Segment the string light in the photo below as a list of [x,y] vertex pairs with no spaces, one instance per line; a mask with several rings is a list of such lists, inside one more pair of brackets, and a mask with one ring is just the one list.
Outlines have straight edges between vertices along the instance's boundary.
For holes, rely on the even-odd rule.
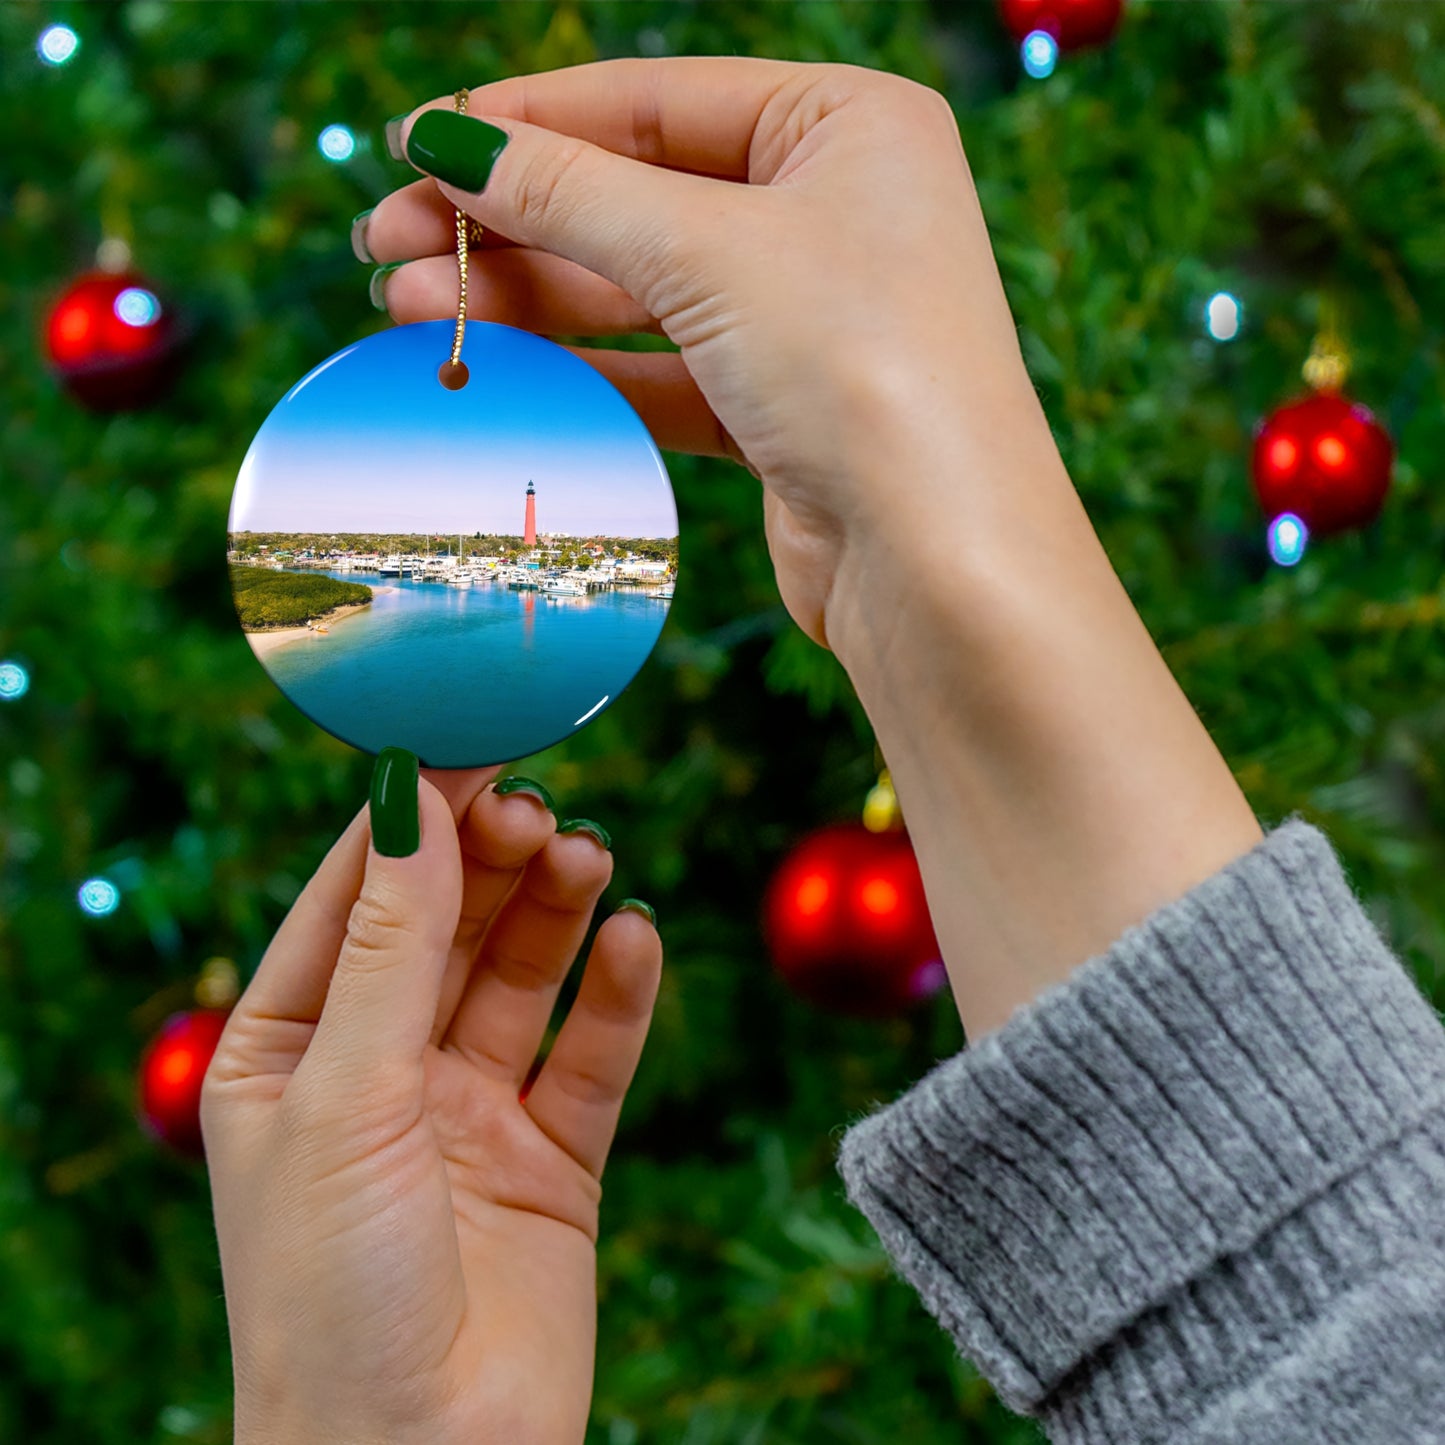
[[30,685],[29,673],[22,665],[11,661],[0,662],[0,701],[15,701],[25,695]]
[[350,159],[356,151],[356,140],[351,130],[342,124],[329,125],[320,133],[317,144],[322,156],[334,163],[341,163]]
[[87,880],[78,891],[77,897],[81,909],[90,916],[103,917],[113,913],[119,905],[121,896],[120,891],[114,883],[104,877],[96,877]]
[[1303,520],[1293,513],[1285,512],[1276,517],[1270,524],[1268,532],[1268,547],[1272,559],[1280,566],[1294,566],[1302,559],[1308,540],[1308,530]]
[[1205,309],[1205,325],[1209,336],[1220,343],[1234,339],[1242,327],[1243,309],[1237,298],[1227,292],[1220,291],[1210,298]]
[[1059,54],[1058,41],[1046,30],[1034,30],[1023,40],[1021,47],[1021,57],[1024,70],[1031,77],[1037,79],[1047,78],[1054,72]]
[[113,305],[114,315],[125,324],[134,327],[143,327],[153,325],[160,317],[161,307],[158,299],[151,291],[138,287],[129,287],[119,293]]
[[53,67],[63,66],[74,57],[79,47],[79,37],[73,29],[62,24],[48,26],[41,34],[36,45],[37,53],[43,62]]

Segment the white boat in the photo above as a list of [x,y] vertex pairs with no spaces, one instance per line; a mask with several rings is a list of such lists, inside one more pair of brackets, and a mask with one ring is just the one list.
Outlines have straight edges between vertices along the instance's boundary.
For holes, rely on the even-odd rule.
[[381,576],[400,576],[402,571],[400,556],[396,554],[390,554],[380,565],[378,570]]
[[542,586],[541,590],[545,595],[560,596],[585,596],[587,589],[583,584],[566,578],[550,579]]
[[675,583],[667,582],[656,588],[653,595],[662,599],[671,599],[674,597]]
[[470,571],[459,570],[444,579],[447,586],[456,587],[472,587],[474,578]]

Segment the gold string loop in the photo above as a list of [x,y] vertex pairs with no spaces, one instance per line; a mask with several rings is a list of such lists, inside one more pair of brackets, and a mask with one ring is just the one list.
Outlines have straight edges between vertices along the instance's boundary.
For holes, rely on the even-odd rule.
[[[469,377],[468,369],[460,360],[467,316],[468,270],[468,256],[470,244],[480,244],[484,232],[480,224],[457,208],[455,215],[457,258],[459,281],[459,298],[456,325],[449,359],[439,368],[438,379],[443,386],[451,390],[459,389],[467,384]],[[460,88],[454,95],[454,108],[458,114],[466,114],[469,99],[469,90]]]

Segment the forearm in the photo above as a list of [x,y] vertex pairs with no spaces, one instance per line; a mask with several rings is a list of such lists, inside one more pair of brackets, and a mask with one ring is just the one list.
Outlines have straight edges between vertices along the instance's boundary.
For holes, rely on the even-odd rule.
[[961,437],[935,425],[918,429],[905,450],[888,446],[885,431],[863,459],[898,506],[874,519],[867,544],[849,549],[829,611],[829,640],[847,669],[874,726],[917,851],[939,940],[966,1030],[975,1039],[1146,917],[1255,845],[1262,831],[1224,760],[1169,670],[1103,551],[1031,397],[995,406],[988,439]]

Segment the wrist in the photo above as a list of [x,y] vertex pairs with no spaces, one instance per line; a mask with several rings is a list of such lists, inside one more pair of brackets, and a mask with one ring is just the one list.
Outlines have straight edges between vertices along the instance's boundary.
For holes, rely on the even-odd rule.
[[[966,1029],[972,1038],[999,1025],[1019,1006],[1110,945],[1123,930],[1187,891],[1259,841],[1260,827],[1212,740],[1159,653],[1094,532],[1051,442],[1018,426],[986,444],[967,438],[892,462],[894,511],[844,551],[827,614],[828,641],[849,672],[889,764],[919,860],[937,933]],[[935,468],[917,512],[908,511],[908,479],[922,466]]]

